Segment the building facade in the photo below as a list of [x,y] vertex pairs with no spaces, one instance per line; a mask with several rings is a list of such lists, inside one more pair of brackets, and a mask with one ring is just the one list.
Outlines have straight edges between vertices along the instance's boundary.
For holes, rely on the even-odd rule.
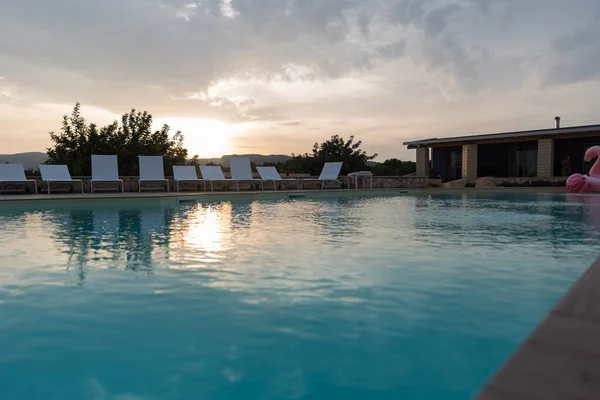
[[600,144],[600,125],[577,126],[561,128],[557,116],[555,128],[547,129],[445,138],[437,138],[406,142],[404,144],[410,149],[417,149],[417,176],[428,176],[434,174],[445,182],[464,178],[469,182],[475,182],[478,177],[517,177],[546,178],[569,175],[575,173],[587,174],[592,164],[583,160],[584,153],[589,147]]

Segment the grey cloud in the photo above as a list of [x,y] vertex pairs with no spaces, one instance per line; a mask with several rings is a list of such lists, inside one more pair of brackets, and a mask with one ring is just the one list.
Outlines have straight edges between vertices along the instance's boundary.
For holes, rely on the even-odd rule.
[[450,3],[433,9],[425,14],[423,20],[423,25],[425,32],[429,35],[435,36],[440,34],[446,27],[448,23],[448,19],[456,12],[460,11],[461,7],[455,3]]
[[553,46],[555,60],[545,77],[544,82],[547,85],[557,85],[575,83],[588,80],[596,80],[600,79],[600,70],[598,66],[600,63],[600,43],[598,39],[600,36],[600,28],[595,20],[593,23],[570,34],[558,38],[554,41]]
[[363,36],[367,36],[370,32],[370,25],[373,14],[372,12],[366,10],[362,10],[358,13],[357,18],[357,24]]
[[419,43],[420,52],[427,65],[434,68],[442,68],[449,71],[461,81],[471,79],[476,72],[477,63],[473,61],[473,56],[454,34],[445,32],[451,18],[464,11],[469,7],[469,3],[461,3],[454,1],[447,1],[443,3],[429,0],[407,0],[393,6],[390,13],[393,21],[404,26],[410,26],[417,30],[418,34],[416,39]]
[[[43,75],[42,68],[55,74],[76,76],[89,82],[86,89],[71,87],[67,79],[50,82],[41,78],[34,87],[27,88],[30,77],[17,70],[11,76],[23,89],[42,98],[68,97],[83,100],[93,93],[96,105],[113,109],[120,98],[139,97],[147,103],[155,103],[162,112],[173,98],[180,98],[190,92],[206,91],[211,81],[249,70],[266,77],[275,75],[291,81],[300,77],[286,76],[282,64],[291,63],[307,66],[312,71],[299,79],[314,80],[318,75],[324,78],[337,78],[350,71],[373,68],[369,54],[344,41],[356,19],[364,31],[371,16],[360,7],[368,4],[367,0],[298,0],[286,2],[278,0],[235,0],[231,3],[238,15],[232,19],[221,16],[220,2],[216,0],[197,1],[192,8],[187,1],[167,0],[108,0],[100,2],[84,2],[72,0],[58,0],[50,2],[25,0],[0,6],[0,55],[24,62]],[[162,99],[148,100],[144,91],[139,88],[149,85],[160,87]],[[196,108],[199,104],[193,101],[187,108]],[[349,19],[347,13],[353,13],[355,19]],[[116,89],[120,96],[113,96]],[[123,95],[124,85],[128,93]]]
[[424,6],[425,2],[420,0],[408,0],[392,3],[389,14],[390,17],[393,22],[402,25],[408,25],[412,23],[421,19],[425,13]]
[[304,122],[302,121],[290,121],[288,122],[282,122],[278,123],[278,125],[285,126],[299,126],[304,125]]
[[249,109],[246,113],[246,117],[251,120],[272,121],[279,121],[288,119],[288,117],[283,113],[281,109],[273,106],[257,106]]
[[405,39],[401,39],[397,41],[386,45],[379,46],[377,49],[378,53],[385,59],[389,60],[393,60],[398,58],[404,56],[406,49],[407,44]]
[[[257,98],[245,103],[223,97],[202,100],[187,99],[191,93],[206,93],[211,83],[227,77],[252,75],[260,80],[302,81],[311,82],[376,70],[406,58],[420,68],[440,73],[444,79],[454,81],[466,92],[484,90],[495,82],[489,75],[510,69],[512,75],[502,79],[520,82],[525,72],[516,67],[539,55],[517,49],[511,55],[495,54],[502,46],[480,37],[493,31],[486,24],[496,21],[499,10],[517,16],[537,12],[542,15],[550,8],[572,7],[557,0],[531,0],[520,2],[499,0],[414,0],[232,0],[235,17],[224,15],[219,0],[105,0],[101,1],[57,0],[52,1],[20,0],[0,4],[0,72],[19,94],[33,101],[73,102],[78,101],[119,112],[135,107],[166,115],[210,117],[236,122],[247,120],[287,120],[296,118],[264,98]],[[591,38],[600,36],[595,25],[558,40],[553,44],[556,55],[546,74],[548,82],[571,82],[598,78],[594,67],[600,60],[600,51]],[[598,8],[593,0],[582,0],[580,8]],[[554,28],[539,32],[540,38],[553,34]],[[303,66],[301,72],[290,69],[289,65]],[[537,65],[545,66],[543,58]]]

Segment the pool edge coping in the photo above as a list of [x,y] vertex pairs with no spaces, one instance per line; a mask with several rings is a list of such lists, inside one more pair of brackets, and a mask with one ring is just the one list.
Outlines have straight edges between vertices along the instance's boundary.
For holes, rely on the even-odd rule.
[[580,399],[600,399],[600,300],[600,257],[598,257],[559,300],[551,310],[507,360],[489,379],[481,390],[474,398],[481,400],[575,398]]
[[251,197],[258,198],[272,196],[308,195],[312,196],[347,195],[378,195],[401,194],[430,194],[483,193],[566,193],[564,188],[549,187],[551,188],[442,188],[400,188],[352,189],[301,190],[288,190],[242,191],[238,192],[224,191],[206,192],[202,191],[190,192],[131,192],[87,193],[43,194],[22,194],[0,195],[0,205],[47,201],[52,200],[111,200],[118,199],[122,200],[129,199],[173,199],[206,198],[214,200]]

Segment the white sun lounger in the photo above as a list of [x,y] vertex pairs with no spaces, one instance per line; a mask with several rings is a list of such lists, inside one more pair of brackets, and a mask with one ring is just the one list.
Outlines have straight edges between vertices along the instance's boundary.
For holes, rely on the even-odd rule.
[[177,193],[179,190],[179,182],[193,182],[198,183],[202,182],[204,185],[204,191],[206,191],[206,185],[204,180],[198,178],[195,166],[173,166],[173,174]]
[[169,184],[168,179],[165,179],[164,171],[163,156],[138,156],[139,164],[139,177],[138,191],[141,192],[143,182],[164,182],[166,187],[166,191],[169,192]]
[[277,182],[288,182],[295,181],[298,189],[299,187],[299,183],[298,179],[290,178],[282,178],[275,167],[271,166],[264,167],[258,166],[256,168],[261,178],[261,187],[264,191],[264,181],[273,181],[274,186],[274,190],[277,190]]
[[5,183],[9,184],[20,183],[24,184],[26,189],[26,185],[33,183],[36,195],[37,193],[37,184],[35,180],[29,179],[26,178],[24,168],[22,164],[0,164],[0,183]]
[[210,183],[211,191],[213,191],[213,182],[216,181],[230,182],[233,179],[226,179],[223,174],[222,170],[220,166],[199,166],[203,181],[209,181]]
[[302,181],[317,181],[321,182],[321,189],[324,189],[325,182],[329,181],[333,181],[338,182],[338,177],[342,167],[343,162],[328,162],[324,164],[322,171],[318,179],[311,178],[305,179]]
[[262,183],[261,179],[254,178],[252,173],[250,159],[246,157],[231,157],[230,161],[231,179],[236,182],[236,188],[239,192],[239,181],[250,182],[256,182],[260,181]]
[[42,182],[46,182],[48,195],[51,193],[51,183],[55,182],[58,183],[79,183],[81,189],[81,193],[83,193],[83,184],[82,180],[78,179],[72,179],[69,171],[67,165],[48,165],[40,164],[39,167],[42,179]]
[[92,178],[90,184],[90,192],[93,193],[94,189],[94,183],[99,182],[111,182],[118,183],[123,193],[124,189],[123,181],[119,179],[117,155],[99,155],[91,154]]

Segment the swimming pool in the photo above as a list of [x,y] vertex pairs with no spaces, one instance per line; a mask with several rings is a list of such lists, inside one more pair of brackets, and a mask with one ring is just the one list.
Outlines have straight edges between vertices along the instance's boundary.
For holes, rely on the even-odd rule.
[[600,209],[583,196],[570,198],[560,194],[490,193],[450,194],[304,199],[202,201],[169,206],[162,203],[110,200],[103,204],[69,203],[52,207],[0,208],[0,399],[465,399],[477,391],[583,271],[596,258]]

